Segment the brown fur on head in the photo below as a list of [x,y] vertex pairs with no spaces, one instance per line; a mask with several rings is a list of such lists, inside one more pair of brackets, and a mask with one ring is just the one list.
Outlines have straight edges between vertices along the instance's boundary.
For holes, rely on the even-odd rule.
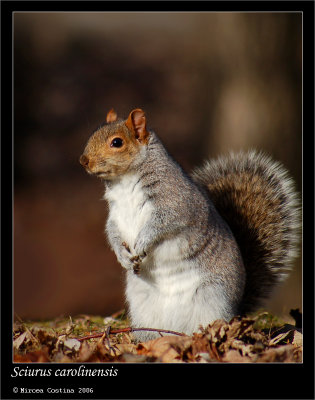
[[126,120],[117,120],[117,115],[112,108],[107,114],[106,120],[107,124],[96,131],[90,138],[83,153],[80,158],[80,162],[89,174],[94,174],[104,179],[113,179],[129,171],[132,166],[140,159],[144,148],[148,141],[149,137],[149,133],[146,128],[146,120],[144,112],[140,109],[136,109],[131,112]]

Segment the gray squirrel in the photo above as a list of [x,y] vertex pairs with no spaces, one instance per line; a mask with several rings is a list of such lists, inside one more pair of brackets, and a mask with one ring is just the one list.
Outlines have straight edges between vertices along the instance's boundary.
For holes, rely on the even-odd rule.
[[[215,160],[209,161],[189,175],[172,159],[155,133],[147,127],[145,113],[140,109],[133,109],[126,120],[119,119],[113,109],[107,113],[106,123],[92,134],[79,161],[88,172],[103,179],[105,183],[105,198],[110,206],[106,229],[108,240],[120,263],[126,270],[126,296],[132,328],[143,327],[178,331],[189,335],[217,319],[230,320],[233,316],[242,315],[257,309],[268,296],[275,285],[287,276],[297,252],[299,237],[299,201],[292,181],[283,167],[263,154],[253,151],[233,153]],[[138,341],[146,341],[159,336],[155,331],[136,331],[135,335]]]

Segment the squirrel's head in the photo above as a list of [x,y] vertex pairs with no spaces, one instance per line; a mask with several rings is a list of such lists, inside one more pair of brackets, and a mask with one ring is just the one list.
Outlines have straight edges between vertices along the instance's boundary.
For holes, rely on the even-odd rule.
[[115,178],[127,172],[142,159],[148,142],[150,133],[146,130],[146,119],[143,110],[139,109],[133,109],[126,120],[117,120],[117,115],[112,108],[107,114],[106,120],[106,124],[93,133],[89,140],[83,153],[80,158],[80,162],[84,167],[88,173],[96,175],[106,180]]

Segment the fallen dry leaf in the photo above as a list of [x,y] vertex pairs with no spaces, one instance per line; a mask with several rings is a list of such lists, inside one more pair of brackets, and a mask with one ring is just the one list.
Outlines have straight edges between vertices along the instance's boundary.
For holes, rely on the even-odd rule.
[[29,352],[23,355],[21,354],[14,354],[14,362],[25,363],[29,363],[33,362],[42,363],[49,362],[50,360],[49,358],[47,349],[44,348],[44,349],[32,352]]
[[78,351],[80,349],[81,343],[81,342],[76,339],[66,339],[64,342],[64,346],[70,350],[73,351]]
[[126,353],[133,354],[138,354],[137,349],[137,345],[130,343],[123,343],[119,344],[119,343],[115,345],[115,350],[116,348],[117,352],[118,355]]
[[191,345],[192,341],[192,337],[176,336],[165,336],[147,342],[138,344],[137,349],[138,354],[142,354],[157,358],[162,362],[180,362],[180,355],[185,349]]
[[18,350],[25,339],[27,335],[27,333],[29,332],[25,331],[14,340],[13,343],[14,348]]
[[233,349],[228,351],[223,355],[222,360],[223,362],[238,363],[247,363],[251,362],[251,358],[242,356],[238,350],[233,350]]
[[290,345],[283,345],[283,346],[272,348],[267,349],[261,356],[258,361],[261,362],[296,362],[296,358],[294,354],[294,346]]
[[303,337],[302,333],[297,330],[295,330],[294,333],[294,335],[292,343],[293,344],[296,346],[302,346],[303,344]]
[[294,331],[289,331],[280,334],[273,338],[269,341],[269,346],[275,346],[273,345],[278,344],[281,342],[292,342],[294,335]]

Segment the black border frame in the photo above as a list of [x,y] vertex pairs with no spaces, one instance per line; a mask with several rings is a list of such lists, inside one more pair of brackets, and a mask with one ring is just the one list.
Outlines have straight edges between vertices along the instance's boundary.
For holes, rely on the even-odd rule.
[[[194,1],[159,1],[146,2],[120,1],[113,2],[98,1],[1,1],[1,42],[2,46],[1,71],[2,84],[1,99],[2,114],[1,125],[1,271],[1,399],[16,398],[61,398],[59,394],[52,395],[44,394],[14,394],[12,390],[13,386],[42,388],[53,387],[94,387],[93,395],[81,394],[67,395],[63,398],[220,398],[231,399],[264,398],[301,399],[314,398],[314,267],[314,252],[310,252],[314,245],[314,229],[309,229],[314,219],[314,166],[313,162],[314,158],[314,1]],[[151,11],[210,11],[303,12],[303,122],[304,132],[303,141],[304,233],[303,237],[304,271],[303,291],[304,317],[304,364],[132,364],[90,364],[85,367],[107,369],[113,367],[118,369],[118,377],[68,378],[53,378],[54,371],[59,368],[75,368],[72,364],[12,364],[12,294],[9,290],[12,286],[12,205],[12,138],[11,133],[13,128],[12,79],[12,17],[14,11]],[[52,371],[52,377],[41,377],[13,378],[11,374],[16,366]]]

